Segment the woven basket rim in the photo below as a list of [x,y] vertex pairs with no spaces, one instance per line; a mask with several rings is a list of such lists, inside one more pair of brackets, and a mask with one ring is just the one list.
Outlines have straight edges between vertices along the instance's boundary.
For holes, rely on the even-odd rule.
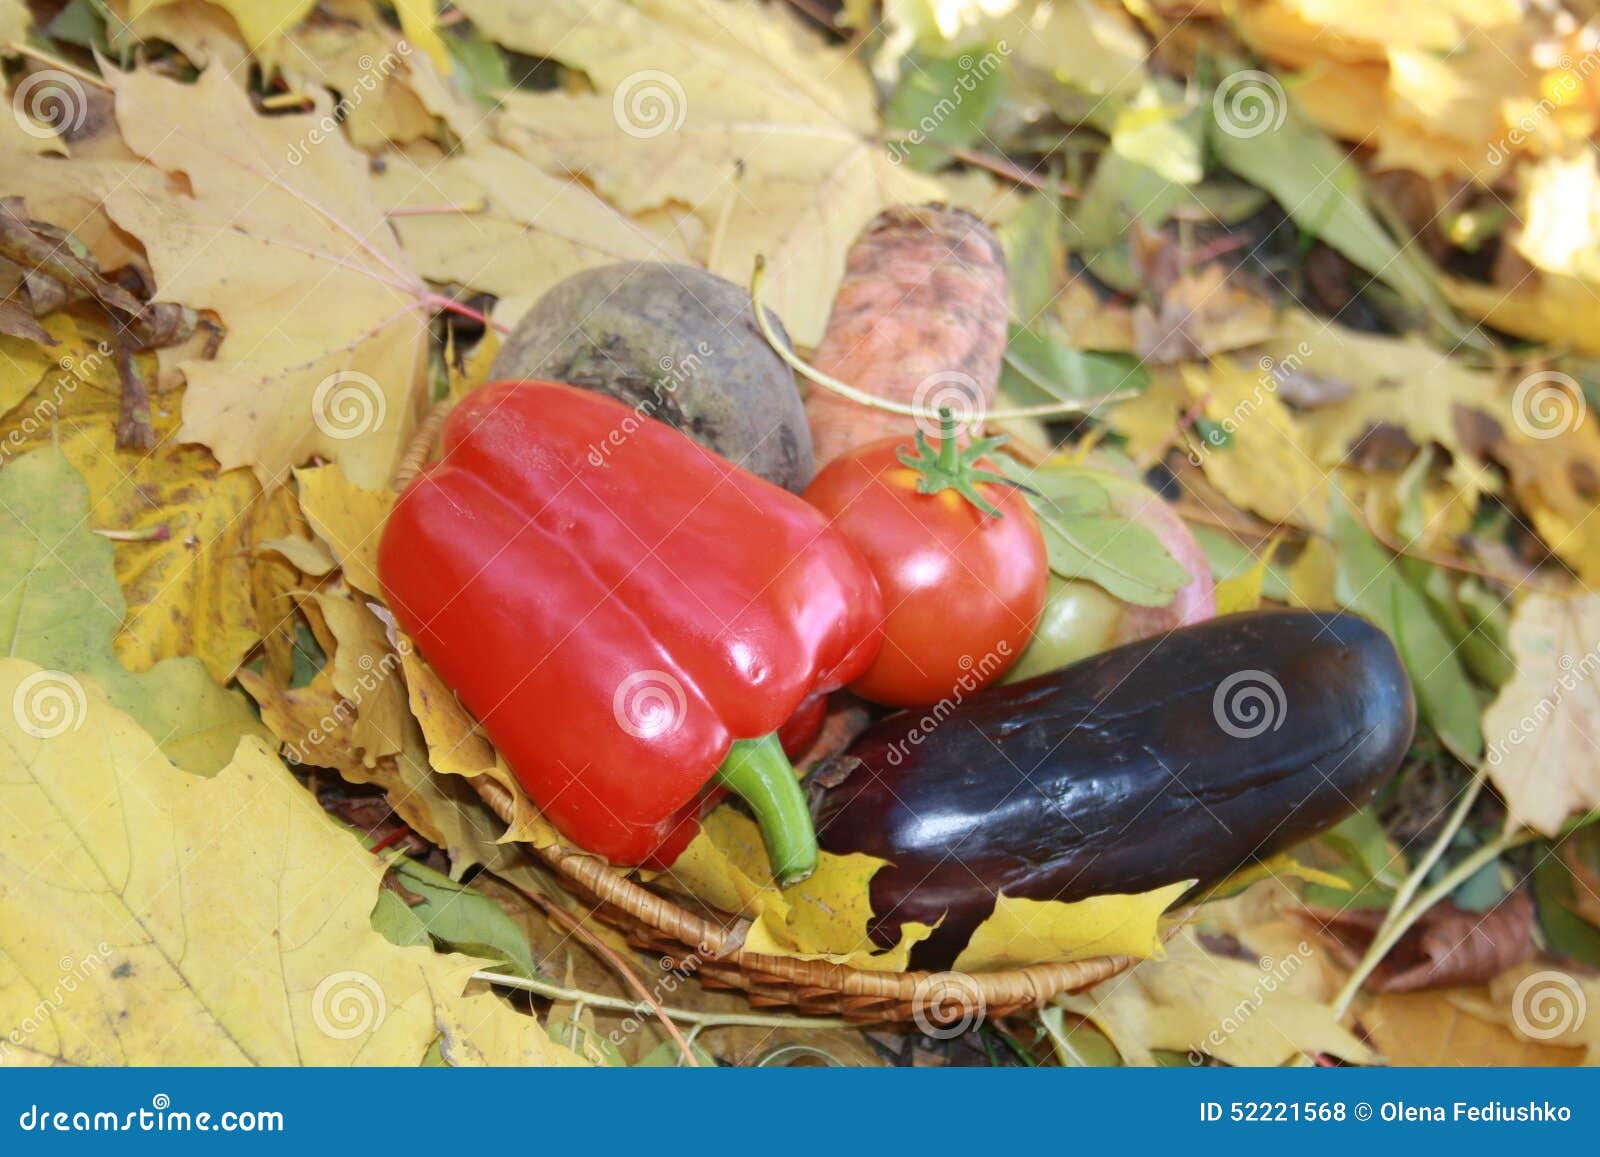
[[[831,962],[749,952],[738,943],[742,936],[696,914],[637,881],[600,858],[559,843],[526,846],[561,877],[634,920],[676,940],[700,958],[735,962],[740,968],[780,976],[796,984],[834,990],[848,995],[909,1001],[927,998],[933,988],[969,977],[986,1004],[1004,1006],[1041,1004],[1056,993],[1091,986],[1130,967],[1138,958],[1130,956],[1105,956],[979,971],[871,970]],[[468,780],[495,815],[509,824],[516,820],[516,803],[509,789],[484,775]],[[730,916],[733,926],[746,921]]]

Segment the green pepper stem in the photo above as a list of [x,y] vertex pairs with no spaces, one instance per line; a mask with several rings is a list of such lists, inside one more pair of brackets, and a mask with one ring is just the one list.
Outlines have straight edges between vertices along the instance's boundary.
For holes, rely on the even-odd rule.
[[760,738],[736,740],[713,780],[744,800],[758,821],[777,883],[783,888],[798,883],[810,876],[817,866],[818,850],[815,832],[805,798],[791,765],[774,733]]

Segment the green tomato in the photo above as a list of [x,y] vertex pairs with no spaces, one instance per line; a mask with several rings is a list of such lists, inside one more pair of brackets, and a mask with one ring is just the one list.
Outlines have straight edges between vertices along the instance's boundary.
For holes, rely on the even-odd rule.
[[1033,677],[1071,664],[1116,645],[1122,628],[1126,605],[1094,583],[1083,580],[1068,580],[1052,574],[1045,605],[1031,641],[1003,681],[1009,683]]

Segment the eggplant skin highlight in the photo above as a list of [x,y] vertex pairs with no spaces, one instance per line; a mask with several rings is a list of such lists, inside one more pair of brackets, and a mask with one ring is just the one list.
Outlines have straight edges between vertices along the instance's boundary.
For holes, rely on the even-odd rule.
[[1188,878],[1210,883],[1326,830],[1368,803],[1399,767],[1414,736],[1415,702],[1403,665],[1388,635],[1355,614],[1284,610],[1233,614],[1124,646],[1018,684],[987,689],[959,703],[889,716],[862,734],[836,766],[849,771],[822,795],[816,820],[821,843],[831,853],[863,852],[890,861],[871,881],[874,942],[892,945],[906,920],[940,925],[913,953],[912,967],[947,969],[1001,894],[1068,901],[1106,894],[1140,892]]

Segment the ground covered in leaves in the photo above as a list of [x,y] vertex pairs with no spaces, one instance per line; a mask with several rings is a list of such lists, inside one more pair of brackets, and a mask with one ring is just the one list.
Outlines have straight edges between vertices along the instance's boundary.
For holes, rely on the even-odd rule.
[[[0,0],[0,565],[0,1061],[8,1063],[758,1064],[1587,1064],[1600,1052],[1600,699],[1600,25],[1586,7],[1496,1],[888,0],[485,0],[293,3]],[[764,259],[764,297],[802,352],[820,340],[850,241],[883,208],[929,200],[968,208],[1002,236],[1012,279],[1004,403],[1083,402],[1083,419],[1000,424],[1029,462],[1113,449],[1160,484],[1207,549],[1224,611],[1269,604],[1357,610],[1389,631],[1415,683],[1423,725],[1402,774],[1370,809],[1176,914],[1177,888],[1058,906],[1006,900],[960,960],[964,969],[1126,952],[1146,959],[1124,975],[1030,1013],[888,1032],[765,1012],[628,947],[528,853],[556,836],[525,800],[508,831],[470,782],[515,783],[491,746],[387,616],[374,571],[393,467],[431,404],[482,384],[504,331],[567,274],[619,260],[692,262],[744,285]],[[748,819],[724,808],[664,882],[738,918],[750,948],[871,968],[902,969],[918,929],[888,950],[867,943],[869,857],[830,857],[805,888],[775,889]],[[1092,510],[1051,529],[1052,560],[1127,598],[1148,582],[1148,562],[1080,551]]]

